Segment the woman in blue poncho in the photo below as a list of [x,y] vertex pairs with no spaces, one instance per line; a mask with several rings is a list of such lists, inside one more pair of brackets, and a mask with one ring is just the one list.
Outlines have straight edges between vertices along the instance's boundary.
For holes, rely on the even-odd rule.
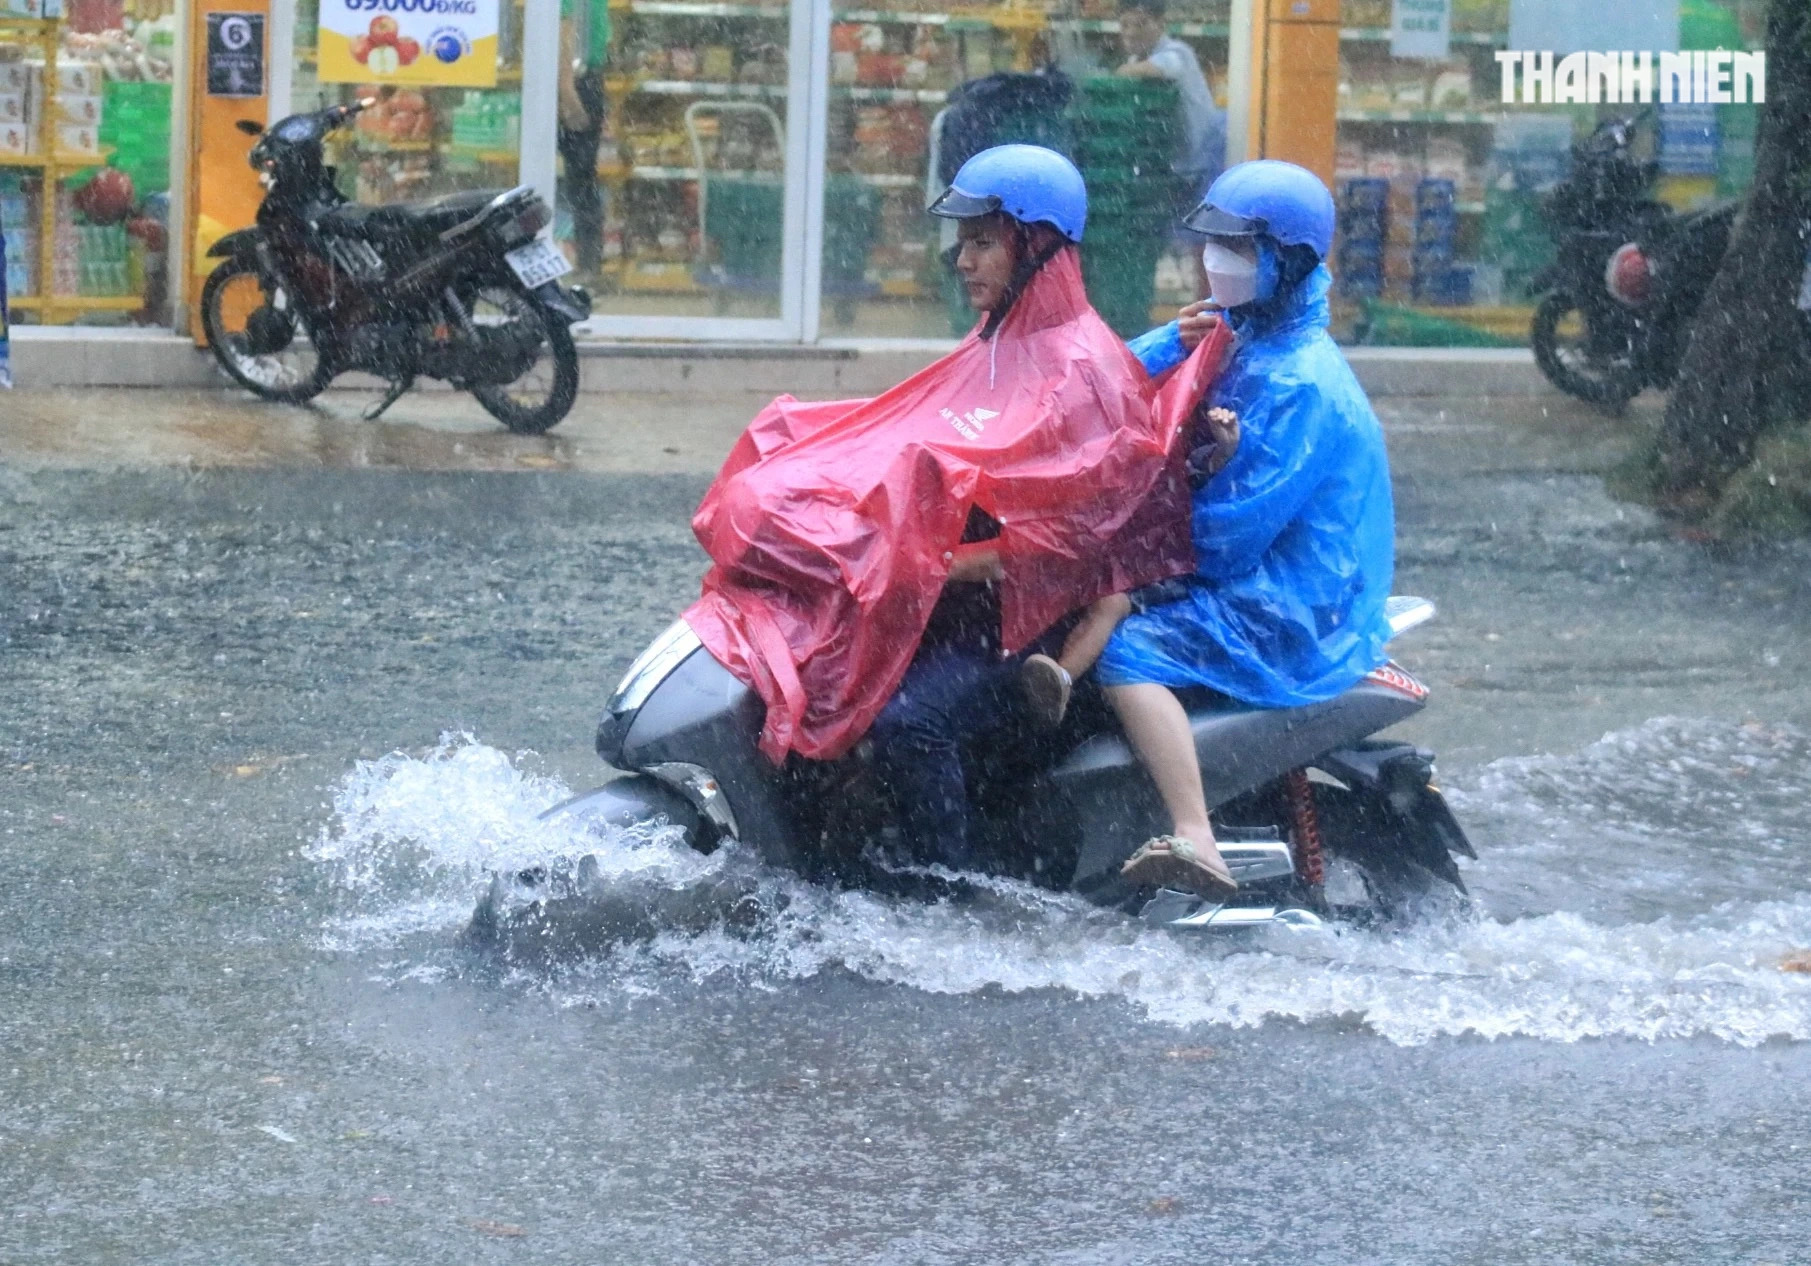
[[[1173,821],[1173,834],[1149,841],[1126,863],[1125,875],[1136,883],[1179,884],[1213,896],[1236,888],[1215,847],[1190,725],[1175,689],[1206,688],[1248,705],[1286,708],[1325,700],[1344,691],[1385,660],[1386,607],[1393,571],[1393,505],[1381,426],[1327,329],[1330,277],[1323,263],[1332,243],[1335,207],[1324,183],[1301,166],[1262,159],[1234,166],[1217,179],[1187,225],[1209,237],[1204,256],[1213,298],[1239,340],[1207,403],[1238,415],[1238,446],[1230,462],[1199,486],[1191,513],[1197,573],[1121,603],[1133,609],[1107,641],[1096,671],[1132,745],[1151,773]],[[1132,347],[1154,374],[1181,360],[1188,331],[1173,323],[1136,340]]]

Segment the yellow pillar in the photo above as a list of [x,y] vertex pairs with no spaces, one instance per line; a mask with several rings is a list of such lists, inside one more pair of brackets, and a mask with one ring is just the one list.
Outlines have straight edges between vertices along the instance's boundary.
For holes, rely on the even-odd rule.
[[[206,251],[227,232],[253,225],[263,192],[247,159],[254,140],[235,127],[241,119],[263,123],[268,116],[270,0],[197,0],[190,8],[188,37],[190,89],[189,137],[191,146],[185,239],[189,247],[189,275],[182,298],[191,312],[190,326],[198,343],[203,339],[198,307],[202,284],[219,260],[209,259]],[[208,14],[216,12],[264,14],[263,94],[256,96],[211,96],[208,90]]]
[[1252,35],[1253,61],[1247,145],[1247,154],[1295,162],[1312,170],[1331,185],[1334,173],[1339,63],[1340,0],[1258,0],[1252,6]]

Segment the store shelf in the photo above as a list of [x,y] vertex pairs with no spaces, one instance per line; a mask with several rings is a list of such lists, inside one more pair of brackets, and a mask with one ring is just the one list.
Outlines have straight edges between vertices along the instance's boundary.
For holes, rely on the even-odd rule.
[[[1376,42],[1389,42],[1393,36],[1390,27],[1349,27],[1340,29],[1341,42],[1369,43]],[[1454,31],[1449,34],[1449,42],[1454,45],[1470,45],[1490,47],[1501,47],[1507,44],[1507,33],[1463,32]]]
[[33,168],[49,168],[79,170],[104,164],[113,151],[104,146],[100,151],[92,153],[77,153],[61,152],[47,157],[43,155],[0,155],[0,167]]
[[398,141],[343,133],[329,137],[329,143],[338,147],[353,148],[368,154],[397,153],[414,153],[435,152],[438,143],[431,140],[418,140]]
[[652,95],[730,97],[783,99],[787,93],[786,87],[775,85],[715,83],[704,81],[668,80],[644,80],[636,84],[632,90]]
[[1373,123],[1407,123],[1473,125],[1488,125],[1498,123],[1504,116],[1499,112],[1449,111],[1407,109],[1343,109],[1336,112],[1338,122]]
[[655,263],[644,262],[620,268],[615,277],[618,287],[622,292],[691,295],[705,292],[692,275],[692,265],[683,263]]
[[[654,182],[684,182],[698,180],[697,168],[639,164],[627,169],[618,163],[599,164],[599,176],[607,179],[624,178]],[[906,173],[855,173],[855,178],[864,184],[881,188],[917,188],[923,185],[922,176]],[[712,169],[709,173],[712,177],[779,186],[784,184],[783,173],[768,171],[737,171]]]
[[[1048,25],[1053,29],[1102,34],[1118,34],[1120,29],[1118,19],[1052,19]],[[1182,23],[1170,23],[1167,30],[1174,36],[1200,38],[1227,38],[1231,28],[1225,23]]]
[[[630,179],[663,182],[675,182],[696,181],[699,177],[698,168],[645,165],[635,165],[630,172]],[[778,187],[785,182],[782,173],[767,171],[713,170],[708,173],[712,177],[752,184],[766,184]]]
[[10,297],[7,301],[9,307],[14,310],[37,312],[136,311],[144,307],[144,297],[138,295],[80,296],[59,294],[49,297],[31,295]]
[[941,104],[947,101],[949,94],[946,90],[887,88],[832,84],[832,91],[844,94],[856,101],[896,104],[920,103],[925,104]]
[[493,165],[517,165],[519,161],[519,153],[513,150],[468,147],[449,143],[442,147],[440,152],[447,156]]
[[790,16],[787,7],[740,4],[697,2],[693,0],[634,0],[626,8],[633,13],[646,15],[709,18],[747,18],[783,20]]

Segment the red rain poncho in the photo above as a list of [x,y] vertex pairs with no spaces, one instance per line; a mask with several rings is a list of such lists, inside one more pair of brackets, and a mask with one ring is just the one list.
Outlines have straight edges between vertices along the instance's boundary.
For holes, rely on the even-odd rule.
[[1000,523],[1002,638],[1007,650],[1019,650],[1066,614],[1098,598],[1190,570],[1189,492],[1176,439],[1221,359],[1227,336],[1212,335],[1182,367],[1157,384],[1087,303],[1075,250],[1065,248],[1035,275],[991,342],[971,335],[948,355],[884,394],[868,400],[805,403],[783,395],[759,414],[733,449],[693,519],[694,532],[714,563],[685,619],[713,655],[767,704],[761,751],[778,763],[789,750],[816,759],[835,759],[859,740],[899,684],[919,644],[973,505]]

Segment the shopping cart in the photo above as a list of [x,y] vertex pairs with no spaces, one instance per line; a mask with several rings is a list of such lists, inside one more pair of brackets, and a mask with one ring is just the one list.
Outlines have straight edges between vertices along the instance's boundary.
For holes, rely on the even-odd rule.
[[[765,124],[775,153],[785,154],[785,130],[777,113],[762,103],[733,101],[699,101],[687,106],[683,118],[697,179],[699,236],[693,279],[713,294],[718,312],[726,311],[734,295],[774,295],[779,293],[784,242],[784,174],[758,170],[753,165],[760,147],[752,142],[731,147],[722,143],[721,120],[729,118]],[[879,287],[866,280],[866,262],[878,230],[879,210],[877,193],[856,176],[833,174],[826,181],[824,243],[821,265],[821,295],[842,308],[879,293]],[[716,167],[711,165],[702,121],[714,115],[719,121]],[[727,166],[724,159],[741,155],[747,166]]]

